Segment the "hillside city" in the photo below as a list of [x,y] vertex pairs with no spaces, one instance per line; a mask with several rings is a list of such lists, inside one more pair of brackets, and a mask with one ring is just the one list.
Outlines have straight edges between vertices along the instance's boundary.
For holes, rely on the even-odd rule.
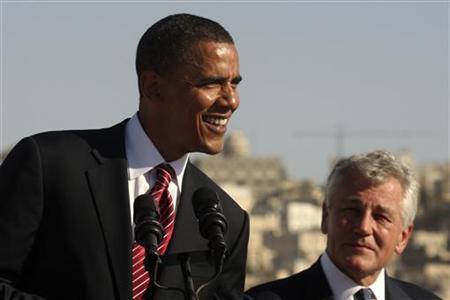
[[[246,288],[271,280],[284,277],[303,270],[316,261],[325,248],[326,238],[320,231],[321,207],[324,194],[323,186],[309,180],[293,180],[288,177],[286,169],[279,157],[251,157],[248,141],[241,132],[233,132],[227,137],[223,153],[219,155],[198,158],[193,162],[231,195],[250,215],[250,238],[248,252]],[[431,290],[444,299],[450,299],[450,161],[417,166],[410,153],[395,153],[415,169],[421,186],[418,214],[416,218],[414,232],[406,250],[401,256],[395,258],[386,269],[391,276],[416,283]]]

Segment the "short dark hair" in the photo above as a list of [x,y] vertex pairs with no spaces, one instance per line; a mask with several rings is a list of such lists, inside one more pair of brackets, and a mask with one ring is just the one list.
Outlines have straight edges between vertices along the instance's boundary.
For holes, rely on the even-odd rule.
[[221,42],[235,44],[230,34],[218,23],[209,19],[189,14],[174,14],[166,17],[160,20],[150,27],[143,35],[140,40],[137,48],[136,61],[136,71],[139,78],[144,70],[152,70],[161,75],[166,74],[189,59],[191,54],[191,47],[198,42],[205,41]]

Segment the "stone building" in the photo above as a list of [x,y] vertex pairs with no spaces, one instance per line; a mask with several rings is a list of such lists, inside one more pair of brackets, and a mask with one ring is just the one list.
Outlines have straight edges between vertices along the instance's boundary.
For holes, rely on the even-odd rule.
[[238,132],[234,132],[227,137],[224,146],[224,150],[221,154],[200,159],[194,162],[197,166],[210,176],[213,180],[219,184],[224,184],[249,187],[255,197],[259,198],[278,189],[278,185],[287,179],[287,173],[279,158],[256,158],[250,156],[250,149],[248,141],[242,133]]
[[419,178],[421,186],[421,195],[424,200],[428,205],[428,207],[436,206],[434,205],[445,202],[450,203],[450,162],[442,164],[427,164],[420,167],[419,170],[420,177]]

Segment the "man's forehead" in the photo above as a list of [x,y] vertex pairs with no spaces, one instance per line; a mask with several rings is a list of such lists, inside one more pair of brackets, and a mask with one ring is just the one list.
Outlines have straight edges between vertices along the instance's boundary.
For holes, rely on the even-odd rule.
[[234,44],[221,42],[207,41],[201,41],[192,45],[187,52],[185,56],[188,60],[195,60],[199,62],[197,63],[202,63],[204,60],[224,57],[226,55],[231,54],[234,58],[238,59],[238,55],[237,50]]
[[[233,77],[240,77],[239,68],[239,64],[237,55],[235,56],[235,50],[228,48],[213,48],[208,51],[197,51],[189,57],[190,56],[185,56],[180,66],[174,69],[175,73],[183,77],[196,77],[190,79],[198,79],[198,77]],[[232,44],[224,44],[230,46],[230,45],[234,47]],[[207,48],[202,50],[208,50]]]
[[211,48],[232,48],[236,49],[235,45],[232,43],[219,41],[207,40],[201,40],[194,43],[189,47],[188,48],[191,52],[195,53],[196,52],[201,52]]
[[342,202],[349,203],[362,203],[368,200],[374,200],[385,206],[390,206],[386,203],[401,201],[403,197],[403,188],[398,180],[392,177],[389,177],[381,182],[369,180],[370,179],[359,179],[351,181],[347,180],[344,180],[337,184],[336,194],[341,200]]
[[[345,196],[347,197],[342,197],[341,201],[344,203],[349,204],[361,205],[365,205],[369,203],[373,203],[374,202],[368,202],[366,201],[367,199],[360,195],[356,194],[352,194],[350,195]],[[378,202],[374,203],[377,206],[384,207],[388,207],[389,205],[384,204],[384,202]]]
[[377,182],[367,177],[359,172],[352,170],[348,170],[342,174],[340,178],[337,178],[336,185],[337,190],[338,189],[351,191],[349,190],[364,190],[372,188],[378,185],[382,184],[382,182]]

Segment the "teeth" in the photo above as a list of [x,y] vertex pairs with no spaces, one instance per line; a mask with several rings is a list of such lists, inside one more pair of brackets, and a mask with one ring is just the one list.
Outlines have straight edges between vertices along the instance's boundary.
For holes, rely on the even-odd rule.
[[227,124],[228,120],[227,118],[213,117],[204,117],[204,121],[212,124],[218,126],[225,126]]

